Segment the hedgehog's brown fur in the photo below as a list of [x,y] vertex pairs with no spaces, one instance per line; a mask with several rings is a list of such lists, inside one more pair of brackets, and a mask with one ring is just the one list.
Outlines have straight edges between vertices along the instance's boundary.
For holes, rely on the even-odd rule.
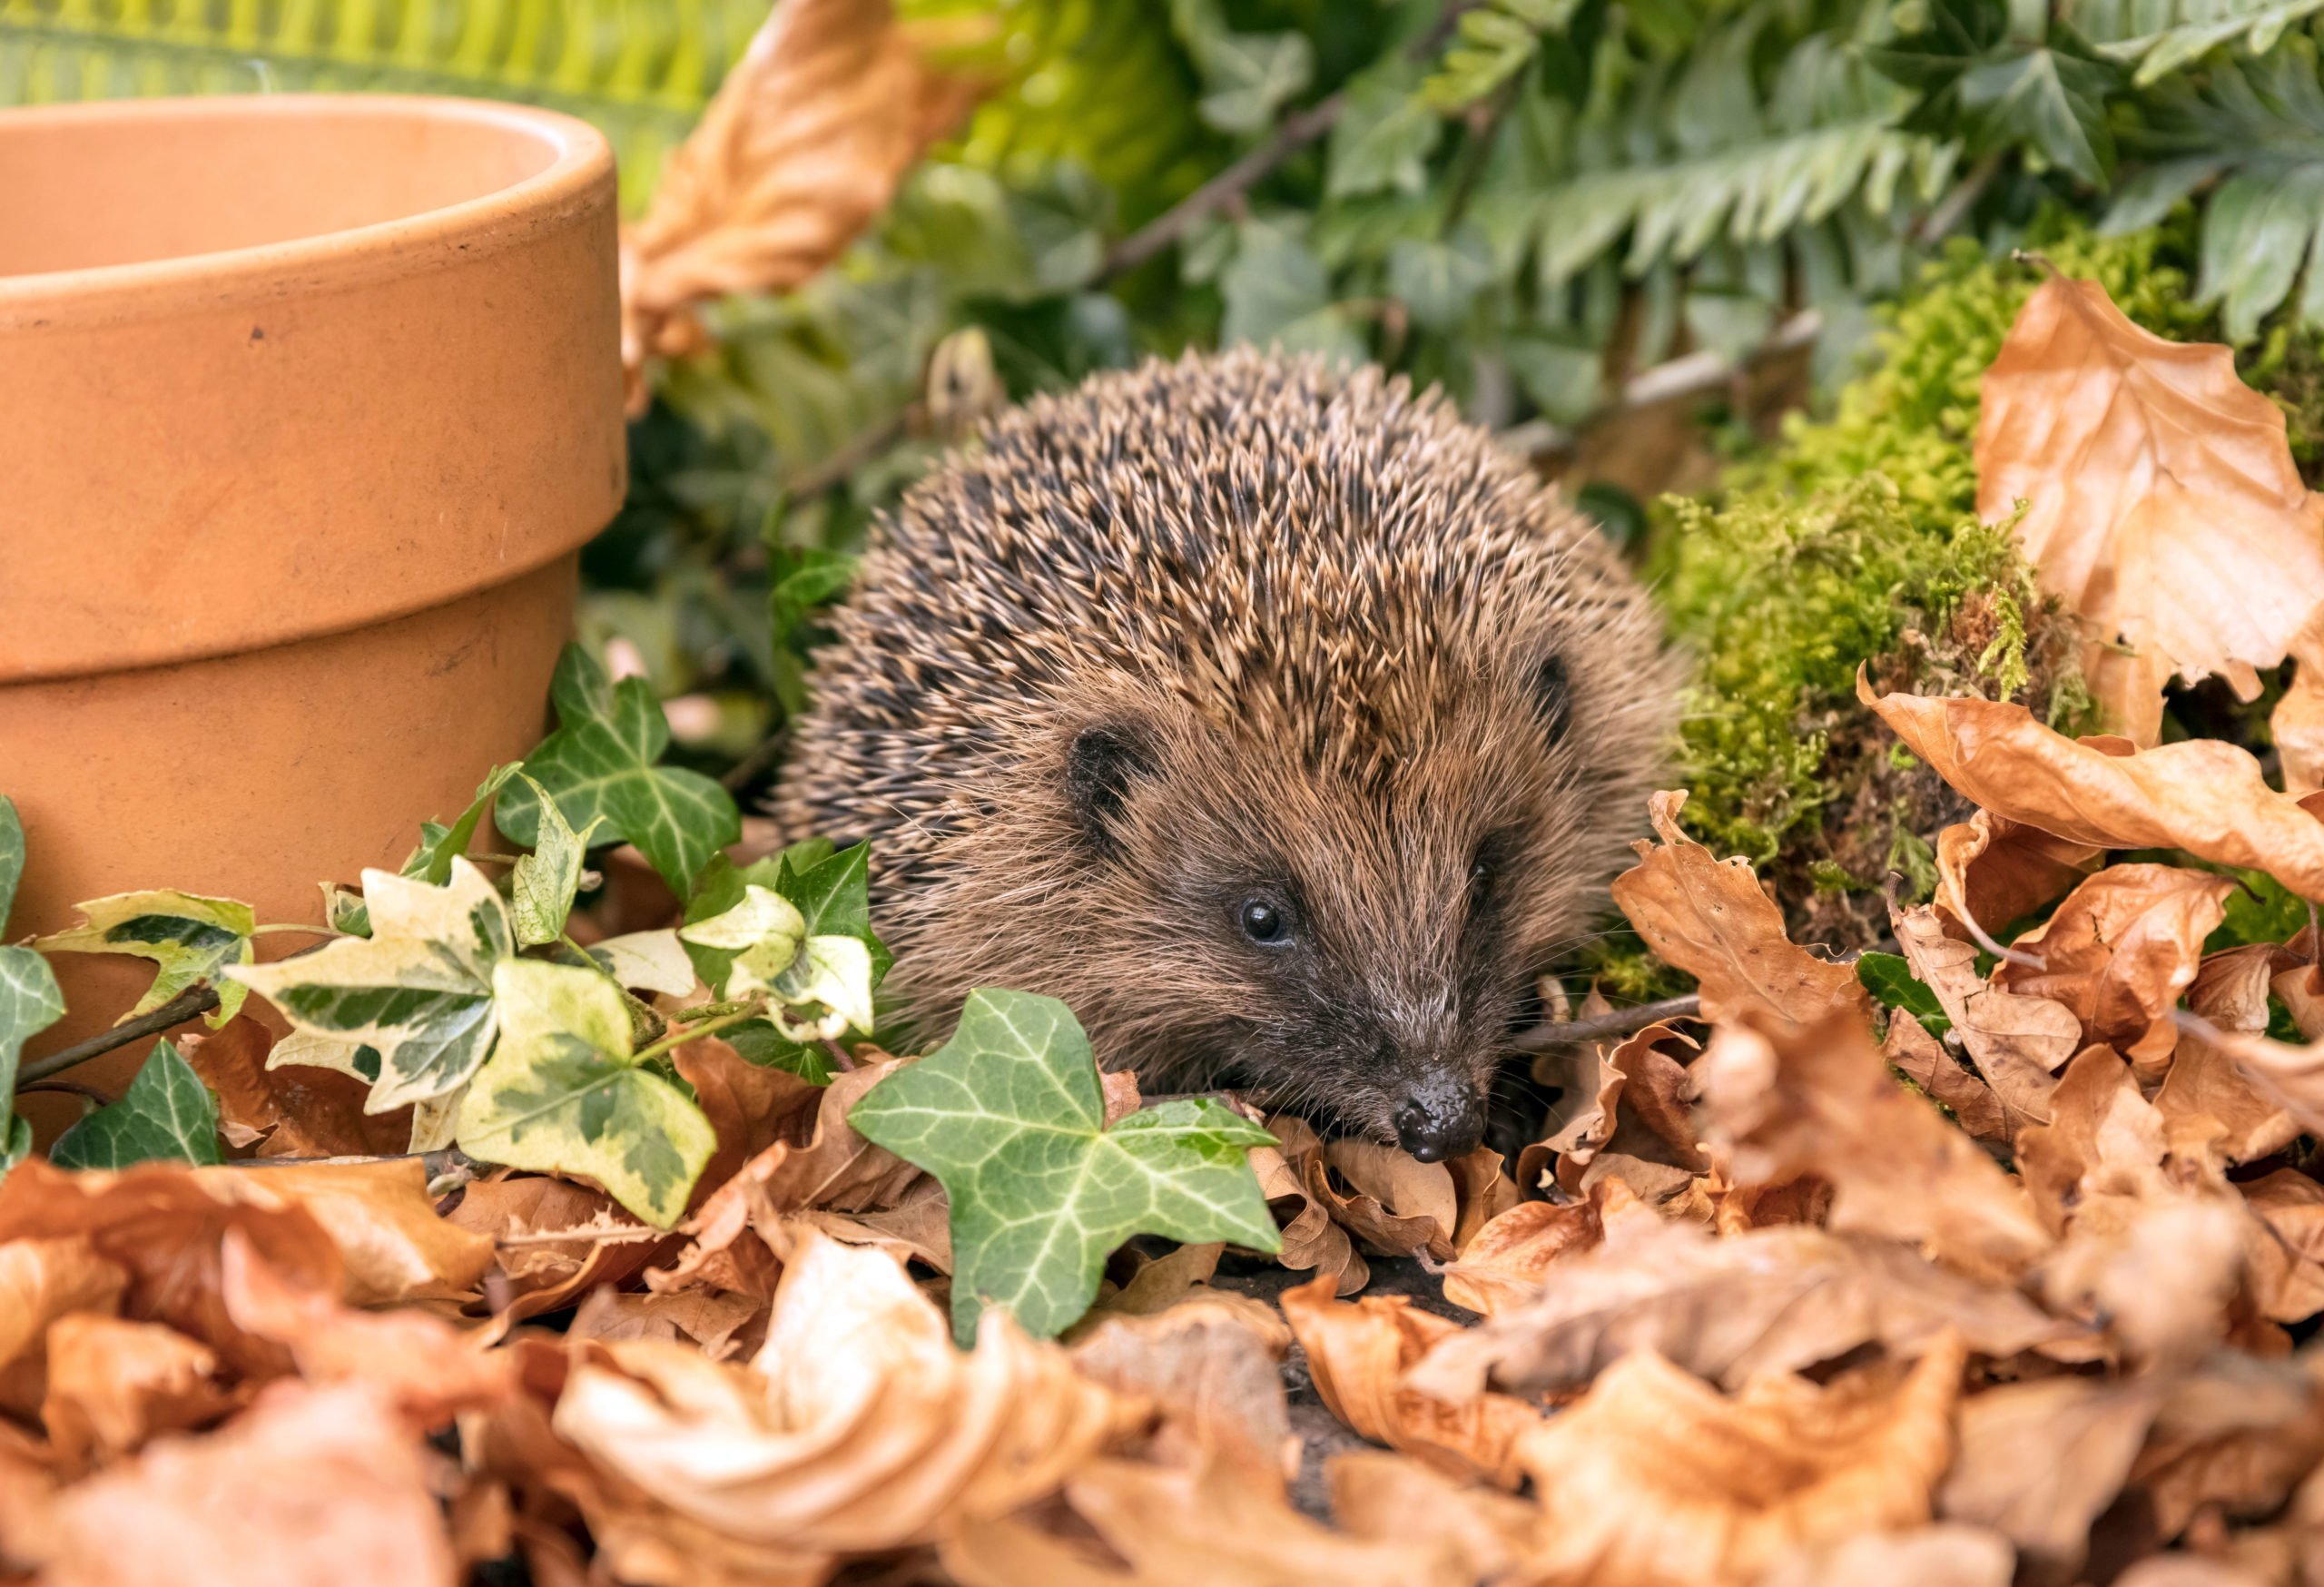
[[[939,1033],[974,986],[1007,985],[1060,996],[1088,1028],[1100,1057],[1157,1083],[1241,1082],[1377,1136],[1413,1142],[1414,1107],[1443,1126],[1426,1143],[1460,1148],[1530,975],[1585,929],[1650,790],[1676,687],[1647,601],[1592,527],[1440,400],[1371,370],[1343,378],[1312,362],[1241,352],[1111,373],[1008,416],[909,494],[840,612],[775,808],[787,831],[872,840],[876,922],[900,954],[891,987]],[[1249,940],[1240,908],[1255,895],[1289,911],[1295,940],[1269,948]]]

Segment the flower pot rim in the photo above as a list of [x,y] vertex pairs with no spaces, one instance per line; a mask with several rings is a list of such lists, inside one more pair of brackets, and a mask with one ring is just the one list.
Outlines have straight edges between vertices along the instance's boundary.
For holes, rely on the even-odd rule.
[[259,118],[318,123],[346,116],[402,115],[417,122],[463,122],[498,129],[544,145],[552,154],[545,167],[506,186],[418,213],[266,243],[181,254],[161,259],[0,276],[0,326],[34,327],[96,315],[108,319],[140,302],[159,309],[193,290],[213,302],[289,279],[355,279],[409,269],[409,260],[447,245],[466,249],[521,240],[526,220],[586,202],[614,166],[610,143],[593,125],[562,113],[493,101],[402,94],[291,93],[280,94],[185,96],[0,108],[0,148],[13,129],[64,123],[200,123]]

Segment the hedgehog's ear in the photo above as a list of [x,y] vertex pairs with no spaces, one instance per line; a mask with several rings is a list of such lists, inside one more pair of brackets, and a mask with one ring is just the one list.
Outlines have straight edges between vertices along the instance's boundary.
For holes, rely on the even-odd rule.
[[1065,782],[1068,803],[1086,838],[1098,853],[1110,858],[1119,853],[1118,823],[1134,782],[1155,774],[1158,760],[1145,731],[1129,724],[1111,722],[1085,726],[1072,739],[1066,755]]
[[1565,736],[1571,715],[1571,681],[1568,666],[1561,657],[1552,653],[1535,665],[1529,680],[1534,711],[1547,742],[1554,746]]

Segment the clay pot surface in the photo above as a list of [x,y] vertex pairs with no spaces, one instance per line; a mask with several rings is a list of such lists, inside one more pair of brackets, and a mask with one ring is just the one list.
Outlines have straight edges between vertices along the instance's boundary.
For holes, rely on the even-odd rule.
[[[390,96],[286,96],[100,104],[0,112],[0,784],[25,821],[30,858],[8,935],[61,928],[80,899],[157,885],[245,898],[270,922],[320,920],[319,882],[401,861],[422,818],[457,813],[489,764],[520,756],[541,734],[547,680],[570,624],[576,551],[618,508],[625,484],[613,160],[603,137],[577,120],[509,105]],[[141,961],[59,957],[71,1011],[35,1052],[110,1024],[151,971]]]

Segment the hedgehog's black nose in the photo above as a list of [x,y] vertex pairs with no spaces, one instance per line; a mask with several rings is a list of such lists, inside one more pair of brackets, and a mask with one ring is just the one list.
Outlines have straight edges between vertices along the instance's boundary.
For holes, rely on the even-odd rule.
[[1485,1122],[1484,1099],[1472,1084],[1448,1074],[1434,1074],[1412,1083],[1393,1118],[1401,1147],[1419,1161],[1431,1163],[1463,1156],[1480,1145]]

